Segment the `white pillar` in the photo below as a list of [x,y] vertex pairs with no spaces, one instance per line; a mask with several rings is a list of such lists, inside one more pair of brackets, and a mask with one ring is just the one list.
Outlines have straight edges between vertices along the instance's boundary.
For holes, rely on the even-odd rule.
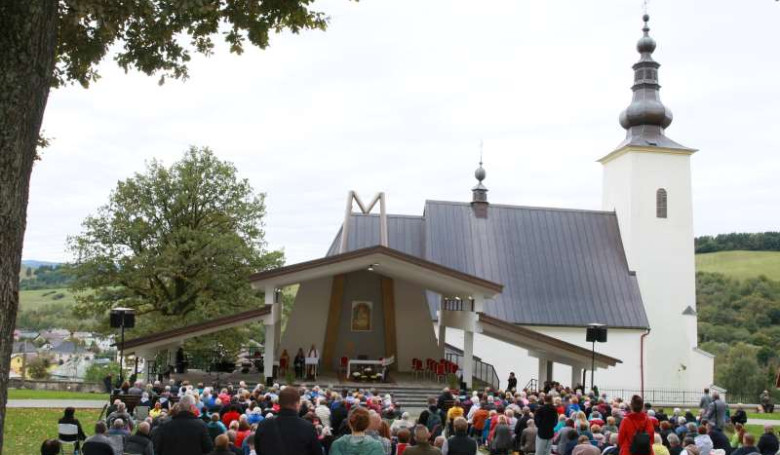
[[474,333],[469,330],[464,331],[463,364],[463,379],[468,389],[472,389],[473,371],[473,351]]
[[264,376],[266,380],[273,377],[273,370],[278,344],[280,328],[276,321],[280,318],[278,314],[280,309],[276,300],[275,285],[267,285],[265,288],[265,305],[271,305],[271,317],[264,321],[265,332],[264,359]]
[[583,367],[579,366],[572,365],[571,379],[570,386],[572,388],[579,384],[581,385],[582,379]]
[[265,329],[264,362],[264,376],[266,380],[273,377],[273,370],[275,358],[275,349],[276,351],[275,342],[276,337],[275,334],[275,324],[264,324]]
[[443,308],[439,310],[438,325],[438,345],[440,353],[440,358],[445,358],[446,333],[446,326],[444,321],[445,317],[445,311]]

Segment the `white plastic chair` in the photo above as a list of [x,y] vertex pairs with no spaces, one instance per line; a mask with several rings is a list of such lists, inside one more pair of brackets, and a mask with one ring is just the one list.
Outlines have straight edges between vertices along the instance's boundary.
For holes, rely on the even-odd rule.
[[[58,438],[62,448],[60,453],[74,453],[76,445],[78,442],[78,427],[76,424],[72,424],[60,423],[58,426]],[[67,451],[65,449],[66,445],[71,448]]]

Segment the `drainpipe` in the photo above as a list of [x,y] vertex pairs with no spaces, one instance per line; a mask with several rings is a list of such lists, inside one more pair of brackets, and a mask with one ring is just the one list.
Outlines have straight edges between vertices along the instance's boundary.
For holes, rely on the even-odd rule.
[[650,329],[648,328],[645,333],[642,334],[640,338],[640,384],[641,396],[644,397],[644,343],[645,337],[650,334]]

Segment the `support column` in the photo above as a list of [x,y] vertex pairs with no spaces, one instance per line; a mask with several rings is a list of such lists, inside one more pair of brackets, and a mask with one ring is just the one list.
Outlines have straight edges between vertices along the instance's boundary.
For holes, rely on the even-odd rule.
[[270,317],[264,321],[265,332],[264,347],[264,375],[266,384],[273,380],[273,368],[279,346],[278,347],[281,334],[280,318],[281,308],[277,298],[274,285],[268,285],[265,289],[265,301],[266,305],[271,305],[271,313]]
[[547,371],[547,375],[548,381],[552,381],[554,380],[553,371],[554,362],[550,361],[547,361],[547,366],[546,364]]
[[544,383],[551,380],[552,376],[550,371],[551,369],[552,363],[546,359],[540,357],[538,360],[538,387],[540,390],[544,388]]
[[444,321],[445,317],[445,311],[443,308],[439,310],[438,323],[438,345],[440,354],[440,358],[445,358],[446,332],[446,326]]
[[463,367],[463,379],[468,389],[472,389],[473,373],[473,367],[474,363],[473,358],[473,350],[474,334],[472,331],[464,330]]
[[570,386],[573,388],[577,385],[581,383],[583,378],[583,367],[579,366],[572,365],[571,380]]
[[264,357],[264,376],[267,384],[269,383],[269,379],[273,379],[273,370],[275,358],[275,353],[276,349],[275,344],[276,336],[275,334],[276,324],[265,324],[265,334]]

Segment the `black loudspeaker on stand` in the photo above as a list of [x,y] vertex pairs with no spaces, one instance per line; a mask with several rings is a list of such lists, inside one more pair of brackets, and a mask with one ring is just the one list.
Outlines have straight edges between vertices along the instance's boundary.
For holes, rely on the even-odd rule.
[[588,326],[586,333],[586,342],[598,342],[602,343],[607,342],[607,326]]
[[126,328],[133,328],[135,324],[135,313],[131,311],[127,311],[120,309],[113,309],[110,313],[110,326],[113,328],[119,328],[123,326]]

